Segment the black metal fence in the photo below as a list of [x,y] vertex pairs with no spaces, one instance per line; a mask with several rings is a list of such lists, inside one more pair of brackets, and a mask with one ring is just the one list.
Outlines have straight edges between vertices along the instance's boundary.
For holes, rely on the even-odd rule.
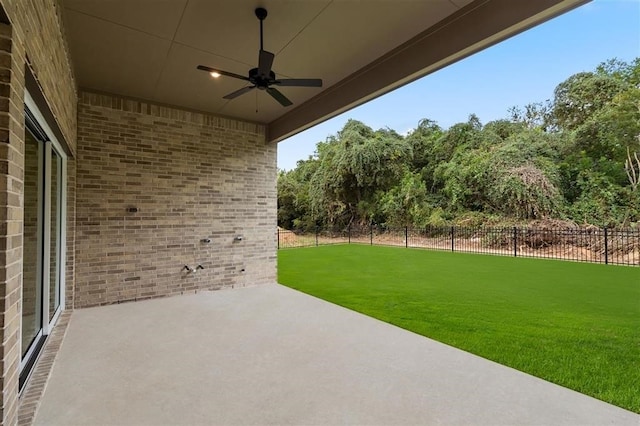
[[510,227],[497,228],[483,227],[456,227],[458,226],[415,228],[390,228],[373,225],[366,227],[351,227],[340,230],[318,228],[314,233],[299,233],[278,228],[277,234],[278,248],[306,247],[333,244],[362,244],[396,246],[512,256],[543,258],[619,265],[640,266],[640,229],[631,228],[619,229],[589,227],[585,228],[546,228]]

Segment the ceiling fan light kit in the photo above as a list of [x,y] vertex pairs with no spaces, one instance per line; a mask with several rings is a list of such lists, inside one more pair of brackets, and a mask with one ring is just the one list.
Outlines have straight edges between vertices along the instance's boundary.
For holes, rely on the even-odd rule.
[[271,86],[292,87],[322,87],[322,79],[277,79],[275,74],[272,70],[272,64],[276,55],[263,49],[263,22],[267,15],[267,10],[263,8],[257,8],[254,13],[260,22],[260,46],[258,62],[258,67],[250,69],[247,77],[237,74],[198,64],[197,69],[207,72],[214,78],[218,78],[222,76],[234,78],[248,82],[249,85],[223,96],[224,99],[230,100],[249,92],[256,88],[265,91],[284,107],[292,105],[292,102],[283,94],[279,90]]

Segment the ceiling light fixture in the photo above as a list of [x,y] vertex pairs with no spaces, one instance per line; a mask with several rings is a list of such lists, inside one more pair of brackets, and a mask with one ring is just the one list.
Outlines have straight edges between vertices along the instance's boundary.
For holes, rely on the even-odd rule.
[[218,72],[214,71],[210,73],[211,77],[216,78],[218,78],[222,75]]

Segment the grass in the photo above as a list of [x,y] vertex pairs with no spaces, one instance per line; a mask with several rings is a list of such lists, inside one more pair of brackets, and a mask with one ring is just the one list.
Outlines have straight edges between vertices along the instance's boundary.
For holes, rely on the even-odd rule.
[[379,319],[635,412],[640,414],[640,268],[455,253],[363,245],[339,245],[309,248],[280,250],[278,254],[278,280],[284,285]]

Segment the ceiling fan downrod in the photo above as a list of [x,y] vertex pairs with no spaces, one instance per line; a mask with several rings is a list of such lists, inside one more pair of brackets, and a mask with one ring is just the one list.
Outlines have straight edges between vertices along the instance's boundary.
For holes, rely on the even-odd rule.
[[255,14],[258,19],[259,19],[260,23],[260,50],[264,50],[263,43],[263,22],[265,18],[266,18],[268,14],[266,9],[262,8],[256,8],[255,10]]

